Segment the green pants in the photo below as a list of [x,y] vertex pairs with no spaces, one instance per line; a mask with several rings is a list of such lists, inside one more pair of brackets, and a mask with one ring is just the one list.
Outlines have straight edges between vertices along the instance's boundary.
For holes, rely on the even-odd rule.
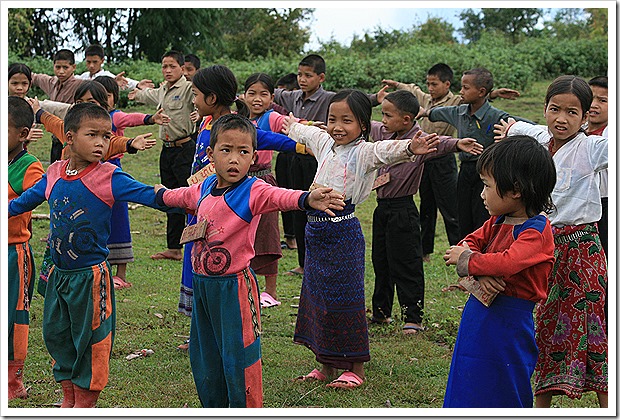
[[79,387],[100,392],[108,382],[109,365],[115,330],[115,305],[114,292],[109,263],[105,261],[97,265],[77,270],[63,270],[54,266],[50,272],[46,293],[43,316],[43,337],[47,348],[54,361],[53,373],[56,381],[70,380]]
[[8,246],[8,306],[9,340],[8,347],[9,355],[8,360],[25,360],[27,352],[29,327],[29,313],[30,303],[32,296],[34,281],[34,263],[31,248],[28,242]]

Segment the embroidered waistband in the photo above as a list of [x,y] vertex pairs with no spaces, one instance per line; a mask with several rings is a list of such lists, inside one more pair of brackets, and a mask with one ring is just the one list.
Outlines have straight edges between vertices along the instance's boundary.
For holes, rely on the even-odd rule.
[[590,229],[583,229],[585,230],[580,230],[573,232],[569,234],[558,234],[554,235],[554,240],[555,244],[566,244],[572,241],[578,241],[581,237],[585,235],[589,235],[593,233]]
[[329,221],[335,223],[354,218],[356,214],[352,213],[343,216],[329,217],[328,216],[320,217],[309,215],[307,217],[308,222],[324,222]]

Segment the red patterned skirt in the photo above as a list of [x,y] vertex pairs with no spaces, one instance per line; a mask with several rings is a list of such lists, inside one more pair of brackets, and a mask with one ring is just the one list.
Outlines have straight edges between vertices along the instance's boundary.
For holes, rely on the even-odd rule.
[[605,324],[604,306],[606,297],[607,269],[605,256],[601,246],[597,230],[594,223],[553,229],[556,248],[555,255],[556,260],[549,279],[547,300],[537,310],[537,329],[536,340],[540,351],[535,371],[535,395],[550,392],[554,394],[564,394],[571,398],[581,398],[583,391],[608,392],[608,347]]

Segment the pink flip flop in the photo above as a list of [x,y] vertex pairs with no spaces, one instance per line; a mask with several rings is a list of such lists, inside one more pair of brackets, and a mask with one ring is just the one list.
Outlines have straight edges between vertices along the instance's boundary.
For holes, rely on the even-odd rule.
[[338,378],[327,384],[327,387],[334,388],[343,388],[350,389],[358,387],[363,384],[364,381],[357,375],[353,372],[349,371],[344,371]]
[[263,308],[267,308],[277,306],[279,306],[282,302],[278,301],[269,294],[266,292],[262,292],[260,296],[261,307]]
[[300,376],[294,379],[297,381],[326,381],[327,377],[321,372],[317,369],[315,369],[306,375]]
[[121,278],[117,276],[113,276],[114,289],[117,290],[128,288],[129,288],[133,285],[130,283],[125,281]]

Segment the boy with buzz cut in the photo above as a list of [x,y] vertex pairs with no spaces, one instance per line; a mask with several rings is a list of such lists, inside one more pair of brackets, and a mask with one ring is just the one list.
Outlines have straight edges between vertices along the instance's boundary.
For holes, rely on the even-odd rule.
[[191,82],[194,74],[200,69],[201,64],[200,60],[196,55],[192,54],[186,54],[184,58],[183,73],[186,79]]
[[[29,228],[31,220],[31,212],[26,212],[19,216],[9,219],[8,228],[8,292],[9,316],[8,343],[8,399],[27,398],[28,394],[23,384],[23,372],[28,346],[30,300],[32,298],[35,274],[33,254],[29,242],[31,235]],[[19,196],[38,182],[42,177],[44,170],[38,159],[26,151],[24,146],[27,141],[29,132],[34,120],[34,114],[29,104],[23,98],[8,96],[8,195],[9,201]]]
[[[137,88],[129,94],[128,99],[149,105],[155,106],[170,117],[170,124],[159,127],[159,138],[164,142],[160,155],[159,165],[162,184],[168,188],[176,188],[187,185],[187,180],[190,176],[195,152],[196,143],[192,136],[196,130],[196,126],[189,116],[194,111],[192,83],[183,76],[184,55],[177,51],[171,50],[164,54],[162,58],[162,73],[166,82],[158,88],[147,87],[153,84],[150,80],[142,80],[138,83]],[[185,225],[185,215],[180,213],[168,213],[166,233],[167,239],[167,249],[151,256],[152,260],[166,259],[182,261],[182,246],[180,242],[181,235]]]
[[93,80],[99,76],[108,76],[116,80],[120,87],[124,89],[134,89],[139,82],[124,76],[124,72],[122,72],[118,75],[115,75],[102,67],[105,60],[105,53],[103,48],[101,45],[93,44],[85,49],[85,59],[87,71],[76,77],[85,80]]
[[[459,230],[457,207],[457,187],[458,171],[455,157],[452,153],[443,156],[430,159],[426,161],[419,190],[420,198],[420,217],[422,233],[422,249],[424,262],[430,261],[430,256],[434,251],[434,243],[438,208],[442,216],[449,244],[456,245],[461,238]],[[450,88],[453,78],[453,70],[446,63],[437,63],[427,71],[426,80],[428,93],[424,92],[416,83],[407,84],[387,79],[382,80],[382,83],[392,88],[407,90],[413,93],[419,101],[421,107],[428,110],[438,107],[447,106],[455,106],[461,104],[462,97],[451,92]],[[440,135],[456,136],[456,128],[448,123],[441,121],[431,122],[427,117],[419,118],[419,124],[423,131]],[[519,96],[519,92],[505,87],[490,91],[489,98],[498,97],[513,99]]]
[[153,188],[137,181],[114,165],[100,162],[109,147],[112,125],[108,112],[100,106],[92,103],[78,103],[67,112],[65,119],[66,140],[71,151],[70,158],[50,165],[40,181],[8,203],[9,218],[29,212],[46,200],[50,205],[50,251],[53,264],[48,279],[43,311],[43,340],[54,362],[53,371],[55,380],[61,383],[63,391],[63,407],[94,407],[101,391],[108,382],[110,357],[114,338],[116,313],[114,291],[106,244],[110,234],[111,209],[115,201],[131,201],[162,210],[156,203]]
[[273,186],[260,179],[247,176],[250,166],[257,157],[257,130],[250,120],[237,114],[228,114],[219,118],[213,125],[207,155],[216,172],[200,183],[187,187],[169,190],[160,185],[155,186],[158,204],[183,208],[197,217],[196,226],[204,226],[186,239],[192,241],[193,302],[189,349],[191,367],[198,394],[203,407],[263,407],[260,307],[257,278],[249,264],[254,255],[254,241],[261,214],[275,211],[317,209],[334,216],[332,209],[341,211],[344,207],[343,195],[333,193],[331,188],[319,188],[309,192],[289,190]]
[[[473,139],[457,139],[447,136],[442,136],[435,152],[417,157],[416,161],[381,167],[373,188],[377,193],[377,206],[373,215],[372,260],[375,276],[375,286],[372,298],[372,314],[371,323],[386,324],[391,322],[391,317],[395,285],[404,322],[403,333],[414,334],[425,329],[422,325],[424,301],[424,277],[419,215],[413,197],[417,191],[423,174],[426,170],[425,165],[429,160],[460,150],[476,154],[482,152],[482,146]],[[427,136],[415,119],[419,111],[419,104],[414,94],[405,90],[398,90],[387,94],[382,102],[382,122],[372,121],[370,134],[374,141],[394,139],[407,141],[417,135]]]

